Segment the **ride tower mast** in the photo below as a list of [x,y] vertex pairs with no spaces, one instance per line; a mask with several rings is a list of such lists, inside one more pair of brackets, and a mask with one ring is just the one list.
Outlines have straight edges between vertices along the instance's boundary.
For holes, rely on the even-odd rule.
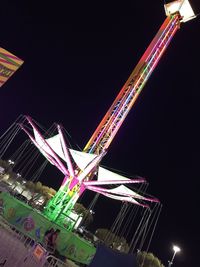
[[154,38],[148,47],[133,71],[128,79],[117,96],[113,103],[105,115],[90,139],[84,149],[85,152],[99,154],[104,150],[108,148],[113,139],[126,117],[142,90],[158,63],[161,57],[165,51],[173,37],[177,31],[180,27],[180,22],[185,22],[195,17],[190,5],[188,1],[175,1],[165,5],[165,9],[167,17]]
[[[188,0],[177,0],[165,5],[164,6],[167,17],[163,23],[152,41],[136,66],[109,109],[85,147],[83,152],[98,155],[93,161],[89,170],[84,176],[79,169],[75,169],[69,164],[71,171],[66,175],[67,179],[65,178],[62,185],[54,197],[49,202],[45,208],[44,213],[49,219],[59,224],[67,217],[69,217],[74,206],[79,197],[85,189],[82,183],[92,180],[99,164],[116,134],[142,90],[174,36],[182,23],[195,18],[194,13]],[[72,223],[69,227],[70,230],[73,229]],[[79,174],[79,179],[78,177],[77,173]]]

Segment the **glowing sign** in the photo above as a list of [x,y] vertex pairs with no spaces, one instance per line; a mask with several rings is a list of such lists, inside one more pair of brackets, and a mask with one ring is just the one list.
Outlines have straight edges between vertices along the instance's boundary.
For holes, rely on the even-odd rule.
[[0,88],[14,73],[23,63],[23,61],[14,55],[4,49],[0,47]]

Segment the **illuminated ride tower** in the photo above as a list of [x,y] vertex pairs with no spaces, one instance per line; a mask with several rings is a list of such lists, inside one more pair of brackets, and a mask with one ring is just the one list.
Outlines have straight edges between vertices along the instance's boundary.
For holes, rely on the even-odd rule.
[[[82,152],[69,149],[66,144],[62,132],[62,127],[58,125],[58,135],[47,139],[44,139],[31,118],[26,118],[33,128],[34,135],[31,135],[25,127],[21,125],[24,131],[28,134],[32,141],[50,162],[58,168],[65,176],[62,185],[54,197],[48,203],[44,211],[44,215],[57,224],[62,225],[64,220],[68,219],[69,230],[73,230],[74,224],[71,216],[74,205],[82,193],[87,189],[91,190],[109,197],[147,207],[144,201],[157,202],[157,199],[149,198],[144,197],[128,189],[124,184],[137,183],[145,182],[144,179],[129,179],[110,172],[104,169],[99,165],[113,139],[149,78],[176,32],[180,28],[180,24],[194,18],[194,13],[188,0],[178,0],[165,5],[165,10],[167,17],[157,33],[116,98]],[[108,184],[117,185],[121,185],[114,189],[108,189],[99,186]]]

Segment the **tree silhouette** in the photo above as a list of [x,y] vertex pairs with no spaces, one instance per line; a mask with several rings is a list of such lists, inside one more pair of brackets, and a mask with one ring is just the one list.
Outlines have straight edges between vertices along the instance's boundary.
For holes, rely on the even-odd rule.
[[138,267],[164,267],[164,266],[161,262],[157,257],[152,254],[154,253],[149,253],[142,251],[143,252],[138,252],[137,257]]
[[118,236],[110,231],[110,230],[103,228],[101,228],[96,230],[95,234],[105,245],[109,247],[120,251],[123,252],[127,253],[129,250],[129,246],[125,238],[123,237]]

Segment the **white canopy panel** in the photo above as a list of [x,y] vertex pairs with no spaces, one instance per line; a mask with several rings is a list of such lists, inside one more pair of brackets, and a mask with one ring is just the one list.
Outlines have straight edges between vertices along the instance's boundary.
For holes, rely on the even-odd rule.
[[[92,154],[84,152],[71,149],[69,149],[70,152],[75,162],[81,170],[84,170],[89,163],[96,157],[96,154]],[[103,181],[110,180],[108,181],[115,180],[113,181],[122,180],[131,180],[126,177],[113,172],[106,169],[102,167],[99,167],[98,174],[98,181]],[[60,141],[60,137],[59,134],[58,134],[54,136],[45,140],[59,157],[63,159],[66,162],[63,150],[62,145]],[[47,146],[47,152],[50,153],[50,151]],[[39,140],[37,140],[38,143],[41,140],[40,137]],[[35,139],[36,137],[38,135],[35,135]],[[44,144],[41,145],[44,147]]]
[[[86,167],[96,156],[95,154],[91,154],[75,150],[71,149],[69,149],[71,155],[75,162],[81,170],[85,169]],[[54,136],[45,140],[46,142],[57,155],[66,162],[65,156],[63,150],[62,145],[59,134],[58,134]],[[41,147],[49,154],[52,156],[53,156],[52,152],[42,139],[40,137],[38,133],[34,129],[34,133],[35,139],[39,145]]]
[[36,141],[39,147],[41,153],[53,164],[48,156],[49,155],[53,157],[54,157],[54,156],[51,150],[44,141],[35,129],[33,127],[33,132],[35,137],[35,141]]
[[140,203],[131,197],[121,196],[119,196],[111,194],[108,193],[103,191],[100,188],[99,190],[94,188],[91,188],[89,189],[95,192],[99,193],[105,196],[113,199],[122,201],[129,202],[139,205],[141,205]]
[[70,152],[74,160],[78,166],[81,170],[84,170],[89,163],[98,155],[94,154],[91,154],[84,152],[71,149],[69,149]]
[[56,135],[50,138],[46,139],[45,140],[55,153],[61,158],[65,161],[66,161],[63,150],[59,134]]
[[109,192],[115,194],[123,195],[127,195],[131,197],[140,198],[138,199],[143,199],[145,198],[141,195],[140,195],[127,187],[123,185],[121,185],[117,187],[112,189],[108,189]]
[[128,178],[113,172],[106,169],[102,167],[99,167],[98,174],[98,181],[114,180],[131,180],[129,179]]

